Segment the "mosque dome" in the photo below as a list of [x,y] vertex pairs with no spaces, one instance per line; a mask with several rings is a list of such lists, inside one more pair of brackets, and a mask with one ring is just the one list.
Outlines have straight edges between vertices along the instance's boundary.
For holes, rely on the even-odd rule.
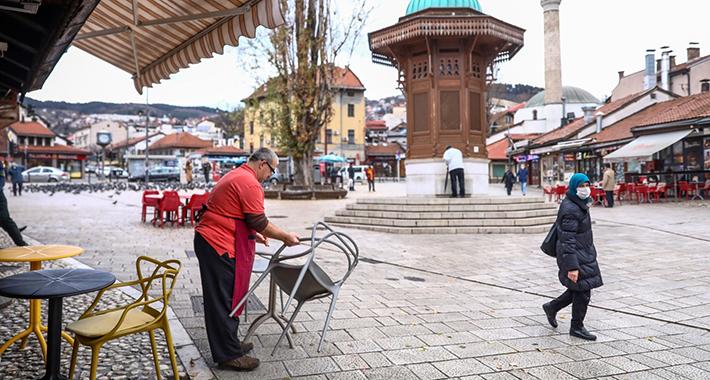
[[431,8],[469,8],[477,11],[482,12],[480,4],[478,0],[410,0],[409,4],[406,11],[407,16],[420,11]]
[[[589,103],[600,104],[601,102],[597,98],[587,91],[578,87],[568,86],[563,86],[563,95],[567,100],[567,104],[585,104]],[[544,105],[544,101],[545,91],[543,90],[533,96],[526,104],[526,108],[540,107]]]

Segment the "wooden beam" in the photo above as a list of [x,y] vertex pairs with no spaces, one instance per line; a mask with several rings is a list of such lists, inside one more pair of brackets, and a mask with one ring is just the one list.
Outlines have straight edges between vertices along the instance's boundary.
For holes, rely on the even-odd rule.
[[130,36],[132,48],[135,71],[135,75],[137,79],[141,77],[141,72],[138,61],[138,55],[135,38],[135,31],[131,31]]
[[123,27],[118,27],[101,30],[90,32],[80,34],[76,36],[75,41],[92,38],[110,35],[124,33],[129,31],[132,29],[128,26],[121,26]]
[[9,48],[18,47],[29,52],[33,54],[37,54],[37,49],[8,35],[4,33],[0,29],[0,40],[3,40],[9,44]]

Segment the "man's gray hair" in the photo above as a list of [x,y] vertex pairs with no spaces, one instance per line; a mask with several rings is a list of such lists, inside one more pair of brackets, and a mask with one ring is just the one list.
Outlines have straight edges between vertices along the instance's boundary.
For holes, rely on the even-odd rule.
[[264,148],[260,148],[251,155],[249,159],[250,162],[260,161],[264,160],[270,163],[278,162],[278,157],[275,152],[268,148],[262,147]]

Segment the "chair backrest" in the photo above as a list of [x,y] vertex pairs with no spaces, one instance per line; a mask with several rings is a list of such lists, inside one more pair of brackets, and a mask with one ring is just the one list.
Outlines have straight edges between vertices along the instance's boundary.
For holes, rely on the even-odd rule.
[[552,187],[548,185],[544,185],[546,186],[543,186],[543,190],[544,194],[554,194],[554,191]]
[[156,195],[161,193],[157,190],[145,190],[142,195],[142,204],[147,205],[157,205],[158,203],[158,199],[156,199],[148,198],[147,195]]
[[169,298],[171,296],[176,280],[181,268],[181,262],[176,259],[172,259],[161,261],[155,259],[147,256],[140,256],[136,261],[136,271],[138,278],[138,282],[141,289],[141,296],[134,302],[149,302],[154,303],[161,302],[162,306],[158,318],[165,314],[168,306]]
[[161,200],[160,205],[161,209],[166,210],[177,210],[180,205],[180,199],[179,194],[175,191],[165,191]]
[[[330,226],[323,222],[318,222],[313,225],[310,239],[302,239],[311,243],[311,248],[306,254],[306,259],[295,282],[287,302],[284,307],[284,311],[288,308],[299,288],[306,274],[314,262],[315,256],[318,248],[327,247],[334,248],[345,256],[348,262],[348,266],[344,275],[339,280],[333,281],[326,273],[321,274],[327,276],[327,280],[338,286],[342,285],[351,274],[357,265],[359,260],[359,249],[353,239],[341,232],[334,231]],[[282,257],[279,250],[272,259],[272,262],[279,262],[295,258],[296,257]],[[325,289],[328,285],[320,276],[313,276],[316,281]],[[326,232],[324,236],[318,236],[318,228],[323,228]]]
[[204,194],[193,194],[189,199],[187,206],[187,208],[192,209],[200,209],[202,206],[207,200],[208,194],[206,193],[202,193]]

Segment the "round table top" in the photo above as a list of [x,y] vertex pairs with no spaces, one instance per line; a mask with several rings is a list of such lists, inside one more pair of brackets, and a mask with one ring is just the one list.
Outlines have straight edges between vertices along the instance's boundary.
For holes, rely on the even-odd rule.
[[0,262],[36,262],[41,261],[54,260],[71,257],[78,255],[84,252],[83,248],[75,246],[63,245],[41,245],[39,246],[22,246],[0,249]]
[[50,269],[25,272],[0,279],[0,295],[13,298],[30,299],[40,299],[59,298],[88,293],[106,288],[116,281],[115,275],[107,272],[89,269]]

